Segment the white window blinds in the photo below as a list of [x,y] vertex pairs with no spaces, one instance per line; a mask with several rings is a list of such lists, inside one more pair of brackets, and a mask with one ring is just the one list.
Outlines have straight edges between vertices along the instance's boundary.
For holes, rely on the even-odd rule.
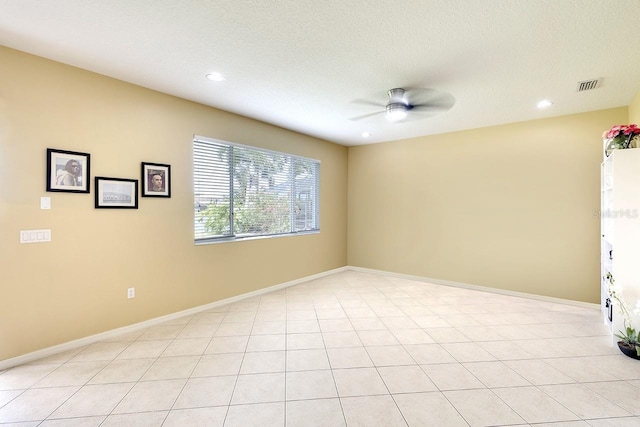
[[201,137],[194,137],[194,147],[195,241],[201,241],[278,235],[319,230],[319,183],[320,161]]

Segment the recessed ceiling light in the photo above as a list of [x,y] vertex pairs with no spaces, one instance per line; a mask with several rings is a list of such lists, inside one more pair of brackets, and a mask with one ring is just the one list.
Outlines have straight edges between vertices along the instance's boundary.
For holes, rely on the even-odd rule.
[[362,135],[363,138],[368,138],[372,136],[372,133],[370,132],[363,132]]
[[213,81],[220,82],[225,80],[225,78],[221,73],[215,72],[210,73],[206,74],[206,78],[209,80]]
[[550,101],[545,99],[546,100],[542,100],[537,103],[537,108],[542,109],[550,107],[550,106],[554,104]]

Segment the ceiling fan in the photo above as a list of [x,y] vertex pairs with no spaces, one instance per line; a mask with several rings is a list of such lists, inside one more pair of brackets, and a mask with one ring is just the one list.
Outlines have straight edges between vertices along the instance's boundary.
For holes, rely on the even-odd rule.
[[355,121],[381,114],[385,114],[387,119],[392,122],[397,122],[422,118],[446,111],[453,107],[455,103],[455,98],[450,94],[432,89],[422,88],[395,88],[387,91],[388,99],[388,103],[375,102],[364,100],[357,100],[353,102],[368,105],[374,105],[385,109],[349,119]]

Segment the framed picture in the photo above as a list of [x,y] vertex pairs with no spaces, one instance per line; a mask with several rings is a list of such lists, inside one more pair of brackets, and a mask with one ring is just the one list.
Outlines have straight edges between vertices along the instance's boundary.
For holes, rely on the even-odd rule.
[[130,179],[102,177],[95,177],[95,208],[138,209],[138,180]]
[[90,193],[90,154],[78,152],[47,148],[47,155],[46,164],[47,170],[46,191],[53,192],[65,192],[86,193]]
[[171,178],[170,174],[171,166],[166,164],[162,164],[142,162],[141,167],[142,197],[171,197]]

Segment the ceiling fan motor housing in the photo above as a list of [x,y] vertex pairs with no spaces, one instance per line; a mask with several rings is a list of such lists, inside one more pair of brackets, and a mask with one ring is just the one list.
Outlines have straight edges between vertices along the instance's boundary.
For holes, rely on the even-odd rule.
[[395,103],[399,103],[407,105],[408,103],[404,96],[405,94],[405,90],[401,88],[395,88],[393,89],[392,89],[387,92],[389,99],[389,104]]

